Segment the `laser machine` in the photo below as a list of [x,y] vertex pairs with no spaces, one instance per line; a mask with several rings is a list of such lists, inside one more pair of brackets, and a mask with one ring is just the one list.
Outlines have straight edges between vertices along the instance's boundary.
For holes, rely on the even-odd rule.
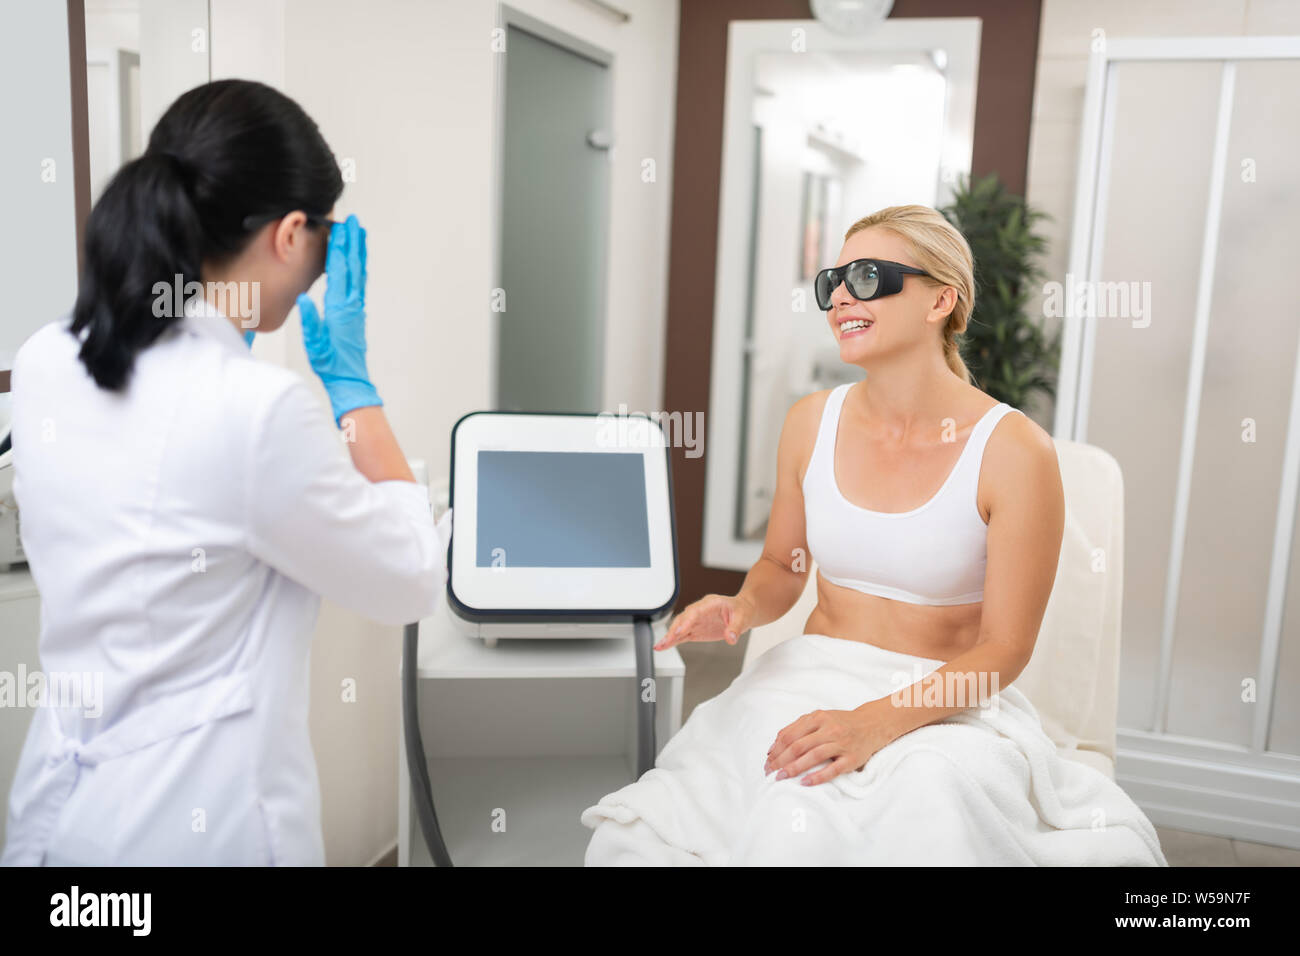
[[[461,417],[452,431],[450,498],[454,528],[448,556],[447,603],[457,627],[493,647],[500,639],[626,638],[634,644],[637,676],[637,777],[653,766],[656,751],[653,682],[653,624],[671,613],[679,589],[673,500],[667,441],[658,422],[646,416],[573,413],[474,412]],[[452,865],[439,828],[421,736],[416,691],[419,624],[406,626],[403,665],[404,734],[414,811],[435,864]]]

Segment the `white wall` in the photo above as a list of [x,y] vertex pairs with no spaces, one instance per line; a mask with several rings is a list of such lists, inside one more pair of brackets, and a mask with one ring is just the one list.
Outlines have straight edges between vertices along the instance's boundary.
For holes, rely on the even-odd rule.
[[[66,4],[30,0],[3,0],[0,4],[0,22],[10,25],[0,32],[0,87],[6,91],[0,102],[0,130],[4,130],[0,155],[0,196],[3,200],[6,227],[0,231],[0,285],[5,289],[5,307],[0,312],[0,370],[8,370],[18,346],[40,326],[71,310],[77,286],[73,161],[69,115],[70,87]],[[0,405],[0,420],[7,419],[6,406]],[[8,403],[7,392],[0,403]]]
[[[489,297],[493,272],[495,190],[493,141],[496,57],[490,45],[497,15],[495,3],[415,0],[211,0],[213,77],[257,78],[287,92],[316,120],[335,154],[355,169],[336,211],[357,214],[368,231],[367,313],[370,370],[407,457],[426,459],[435,482],[448,472],[450,427],[465,412],[491,407],[494,354]],[[605,407],[657,411],[661,402],[678,4],[669,0],[619,0],[632,19],[624,25],[596,7],[567,0],[523,0],[514,7],[613,53],[614,173],[612,179]],[[322,611],[313,658],[312,733],[321,776],[327,860],[332,864],[365,864],[394,843],[399,717],[398,669],[400,634],[326,604]],[[295,315],[282,331],[257,337],[256,354],[309,375]],[[358,703],[341,703],[339,689],[344,677],[357,680]],[[656,182],[642,182],[642,158],[655,159]]]

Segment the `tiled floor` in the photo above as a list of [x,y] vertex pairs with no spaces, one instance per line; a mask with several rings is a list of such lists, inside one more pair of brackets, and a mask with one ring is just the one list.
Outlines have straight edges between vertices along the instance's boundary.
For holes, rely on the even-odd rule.
[[1287,867],[1300,866],[1300,850],[1292,849],[1161,827],[1156,827],[1169,866],[1214,866]]

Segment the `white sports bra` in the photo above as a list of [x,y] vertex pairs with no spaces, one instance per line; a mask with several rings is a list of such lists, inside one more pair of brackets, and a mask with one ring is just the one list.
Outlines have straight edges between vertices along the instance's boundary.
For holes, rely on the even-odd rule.
[[834,477],[834,453],[841,410],[851,383],[836,387],[827,398],[814,448],[803,480],[807,542],[814,562],[825,579],[841,586],[903,602],[926,605],[955,605],[983,601],[987,527],[977,507],[977,489],[984,448],[995,425],[1005,414],[1019,410],[1003,402],[992,408],[974,425],[956,464],[939,491],[928,502],[910,511],[893,513],[871,511],[853,504],[843,497]]

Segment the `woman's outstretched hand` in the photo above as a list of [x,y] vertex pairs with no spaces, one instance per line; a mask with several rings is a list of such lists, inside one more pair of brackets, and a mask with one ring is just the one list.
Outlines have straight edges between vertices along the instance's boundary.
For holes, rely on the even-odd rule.
[[690,605],[675,617],[667,633],[655,646],[655,650],[665,650],[679,643],[688,642],[702,642],[722,640],[734,645],[745,630],[749,629],[753,614],[752,604],[746,599],[735,596],[709,594]]

